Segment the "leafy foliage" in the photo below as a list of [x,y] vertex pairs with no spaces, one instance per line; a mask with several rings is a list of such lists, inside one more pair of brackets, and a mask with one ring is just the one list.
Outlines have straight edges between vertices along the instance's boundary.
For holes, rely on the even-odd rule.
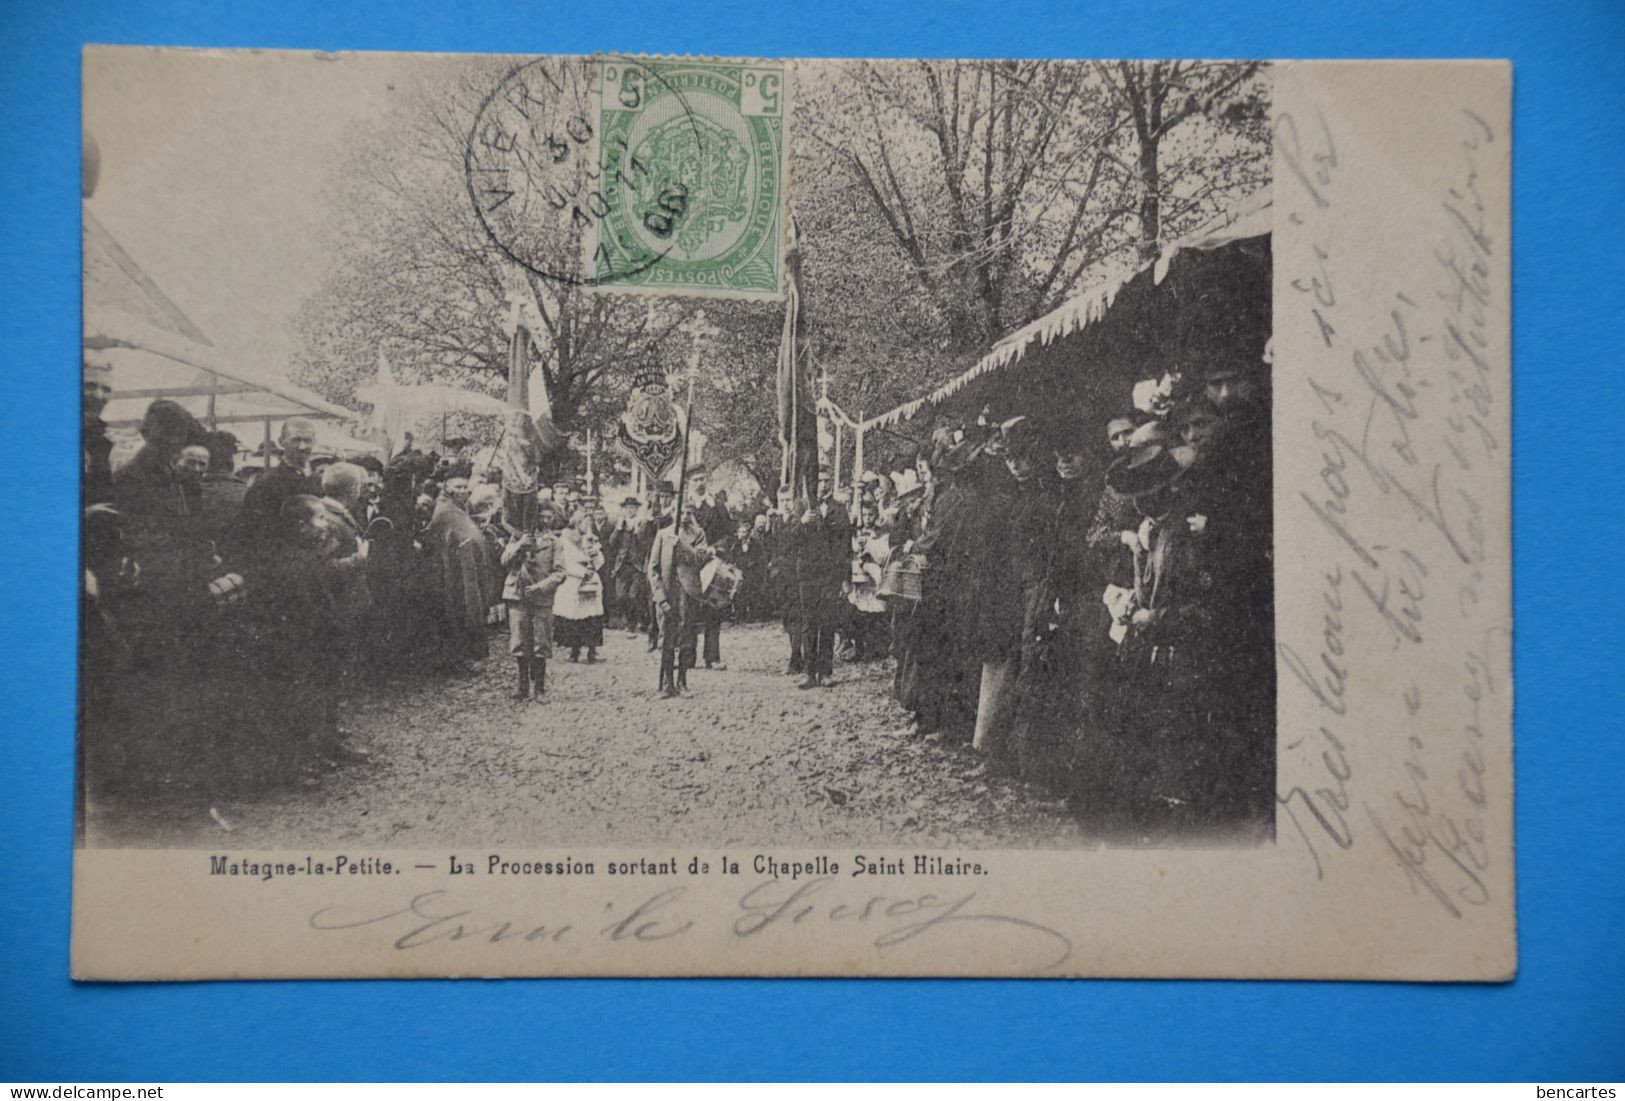
[[[877,413],[918,395],[969,365],[996,340],[1085,289],[1112,263],[1142,260],[1268,183],[1268,75],[1254,62],[855,61],[800,65],[792,123],[793,203],[804,250],[803,304],[814,360],[837,404],[854,416]],[[696,389],[697,423],[710,437],[710,461],[739,460],[766,486],[776,481],[778,457],[772,376],[784,311],[773,303],[648,298],[596,293],[523,270],[500,253],[475,215],[464,176],[465,145],[482,100],[512,65],[500,59],[473,58],[419,86],[396,91],[384,116],[358,127],[352,157],[335,172],[332,230],[346,259],[299,319],[305,345],[299,378],[337,401],[353,401],[355,385],[371,378],[382,345],[404,381],[437,381],[502,393],[509,343],[502,323],[508,290],[523,285],[543,322],[534,336],[558,424],[581,440],[592,426],[599,470],[622,466],[608,445],[635,368],[653,361],[675,374],[685,369],[692,345],[682,328],[702,305],[717,334],[703,343]],[[579,242],[562,234],[525,243],[555,271],[579,264]],[[870,457],[893,462],[912,445],[906,437],[871,439]],[[585,84],[560,80],[578,100],[559,109],[587,111]]]

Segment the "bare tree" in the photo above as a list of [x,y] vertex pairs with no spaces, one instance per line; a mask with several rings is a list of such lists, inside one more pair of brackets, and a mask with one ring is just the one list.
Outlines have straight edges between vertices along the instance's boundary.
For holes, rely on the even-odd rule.
[[853,62],[811,90],[802,125],[826,156],[833,155],[897,244],[919,286],[937,300],[956,338],[987,342],[1049,310],[1075,290],[1101,260],[1134,243],[1150,253],[1167,224],[1185,224],[1181,214],[1204,207],[1211,212],[1259,185],[1267,172],[1268,145],[1261,128],[1250,132],[1227,113],[1244,91],[1258,96],[1256,63],[1125,63],[1115,66],[1039,61]]
[[936,299],[955,335],[984,341],[1042,311],[1071,289],[1127,207],[1128,193],[1111,169],[1106,142],[1114,120],[1103,118],[1104,89],[1089,85],[1076,66],[1030,61],[996,62],[855,62],[834,73],[829,86],[813,90],[812,110],[802,116],[813,141],[834,155],[902,251],[919,286]]
[[[1186,213],[1199,208],[1219,190],[1256,187],[1268,166],[1260,164],[1268,149],[1261,127],[1264,116],[1257,91],[1248,87],[1261,69],[1257,62],[1121,62],[1095,64],[1094,69],[1126,115],[1133,138],[1133,161],[1138,183],[1138,250],[1143,259],[1154,257],[1165,238],[1164,223],[1182,224]],[[1214,129],[1229,126],[1262,149],[1241,149],[1231,164],[1216,165],[1198,153],[1164,165],[1164,143],[1183,126],[1201,121],[1209,123],[1209,132],[1195,140],[1216,141]],[[1198,176],[1194,189],[1188,186],[1192,175]]]
[[[484,93],[500,78],[507,64],[480,59],[460,75],[396,93],[389,114],[358,129],[353,154],[335,175],[334,222],[344,260],[322,291],[308,303],[299,322],[306,341],[300,377],[341,400],[373,371],[380,342],[405,378],[455,382],[499,393],[509,354],[504,322],[509,292],[521,287],[532,299],[542,327],[532,336],[557,421],[562,428],[583,427],[600,416],[594,400],[618,374],[649,358],[689,312],[685,307],[592,293],[576,283],[544,276],[515,262],[498,247],[475,214],[464,178],[465,148]],[[527,243],[541,271],[568,270],[579,263],[579,237]]]

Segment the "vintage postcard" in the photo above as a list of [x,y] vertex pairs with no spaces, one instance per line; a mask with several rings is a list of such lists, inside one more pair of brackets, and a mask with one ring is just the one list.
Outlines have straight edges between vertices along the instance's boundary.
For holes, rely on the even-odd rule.
[[1510,81],[1505,62],[839,60],[634,56],[482,56],[105,48],[83,54],[83,501],[79,773],[71,972],[80,979],[594,975],[1155,976],[1498,981],[1515,974],[1510,557]]

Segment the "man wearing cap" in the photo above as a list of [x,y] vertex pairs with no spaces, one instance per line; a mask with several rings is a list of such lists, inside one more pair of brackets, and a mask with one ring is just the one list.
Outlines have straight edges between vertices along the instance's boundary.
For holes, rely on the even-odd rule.
[[648,584],[648,563],[655,539],[661,527],[671,522],[676,499],[673,484],[667,480],[654,484],[649,513],[639,527],[639,567],[643,572],[643,589],[645,596],[645,617],[648,633],[648,652],[654,652],[659,649],[659,621],[657,605]]
[[741,570],[742,580],[732,605],[737,622],[749,622],[756,617],[762,578],[765,568],[765,549],[756,527],[747,516],[741,515],[732,534],[715,545],[717,555]]
[[110,461],[112,442],[108,435],[108,427],[101,416],[112,394],[112,365],[105,358],[86,355],[83,360],[82,375],[82,497],[84,506],[109,502],[112,497],[112,471]]
[[703,463],[692,466],[688,473],[688,496],[684,511],[693,515],[708,542],[716,543],[733,531],[732,515],[723,500],[710,493],[707,467]]

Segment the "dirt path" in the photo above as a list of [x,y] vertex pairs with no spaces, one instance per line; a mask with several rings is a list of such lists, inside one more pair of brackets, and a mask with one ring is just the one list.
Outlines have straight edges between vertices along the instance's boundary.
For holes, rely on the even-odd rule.
[[724,671],[694,671],[692,697],[666,701],[655,694],[655,657],[619,630],[608,633],[603,664],[588,666],[554,658],[547,703],[511,701],[512,666],[493,635],[492,656],[470,677],[363,684],[345,705],[345,724],[372,760],[331,771],[316,788],[283,788],[223,802],[193,793],[111,807],[92,818],[92,843],[168,847],[295,849],[325,847],[435,848],[458,843],[517,847],[686,845],[815,847],[907,844],[919,848],[1044,847],[1079,844],[1078,829],[1054,798],[1019,782],[973,776],[978,760],[968,751],[905,735],[906,716],[889,697],[890,664],[838,665],[836,687],[802,692],[784,671],[788,644],[777,626],[747,625],[723,630]]

